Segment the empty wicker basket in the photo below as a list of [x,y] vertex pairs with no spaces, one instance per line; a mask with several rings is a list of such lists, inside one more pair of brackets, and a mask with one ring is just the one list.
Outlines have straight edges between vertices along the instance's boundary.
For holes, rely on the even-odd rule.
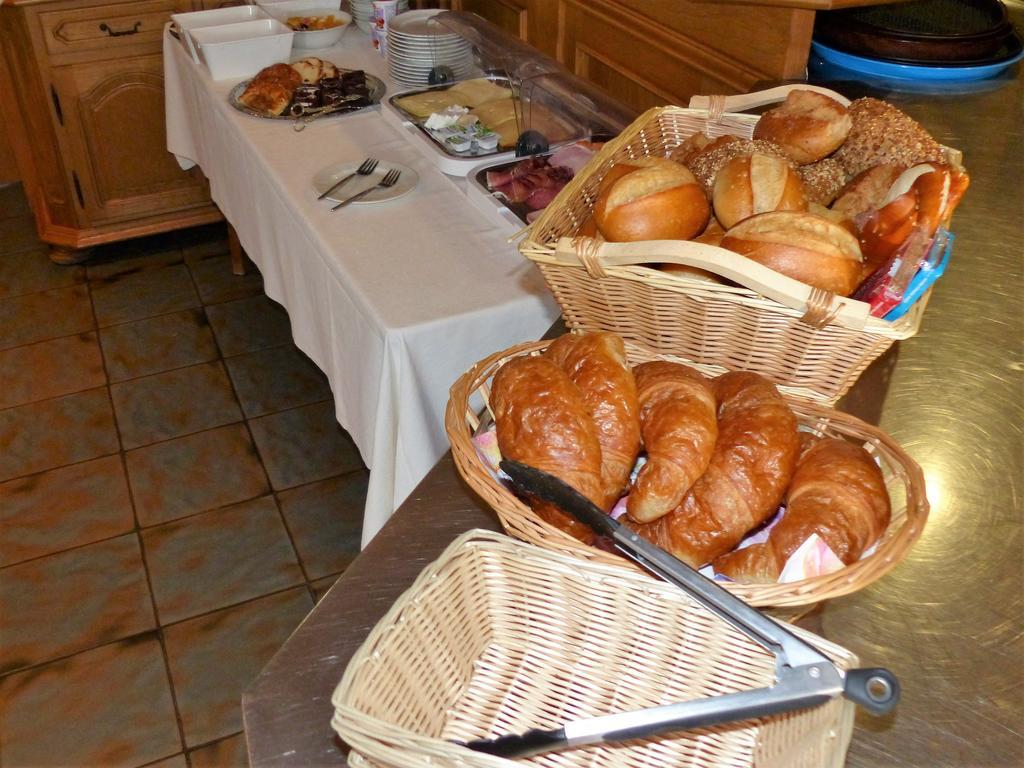
[[[742,108],[783,100],[790,89],[809,86],[785,86],[769,91],[737,97],[694,97],[704,108],[661,107],[647,111],[589,162],[548,206],[520,245],[521,252],[538,266],[560,306],[567,326],[573,331],[611,331],[656,353],[671,354],[710,367],[715,374],[731,368],[758,372],[806,398],[834,404],[853,384],[866,367],[895,341],[916,335],[929,295],[923,296],[904,317],[892,322],[868,316],[866,306],[784,278],[781,291],[765,294],[760,278],[771,271],[717,247],[685,241],[663,241],[649,246],[645,259],[623,261],[615,258],[627,246],[643,248],[646,243],[606,244],[590,259],[580,242],[593,247],[594,240],[573,238],[591,215],[602,178],[614,164],[630,158],[668,155],[698,131],[713,137],[730,134],[750,139],[758,116],[723,112],[726,107]],[[747,287],[714,283],[653,268],[688,252],[697,259],[712,257],[696,266],[715,271],[715,262],[730,258],[749,265],[749,276],[736,271],[722,275]],[[947,161],[959,166],[960,153],[946,148]],[[845,102],[843,96],[818,88]]]
[[[536,728],[551,728],[570,720],[763,687],[775,681],[774,657],[673,586],[596,563],[586,563],[487,532],[471,531],[454,542],[393,605],[351,660],[332,699],[335,709],[332,726],[351,749],[349,764],[360,766],[493,768],[518,765],[602,768],[649,768],[653,766],[795,768],[843,765],[852,730],[853,704],[836,698],[821,706],[785,715],[611,745],[582,747],[515,762],[471,751],[454,743]],[[845,670],[858,663],[852,653],[794,628]]]
[[[798,418],[801,430],[850,440],[862,445],[876,458],[882,470],[891,499],[893,517],[874,553],[832,574],[781,584],[727,584],[728,589],[755,606],[787,607],[806,605],[855,591],[880,578],[902,560],[921,533],[927,519],[928,507],[922,470],[888,435],[850,415],[792,397],[785,387],[780,387]],[[478,363],[453,384],[444,419],[456,466],[468,485],[496,511],[505,530],[518,538],[566,554],[635,571],[637,567],[623,557],[584,544],[541,519],[494,476],[478,454],[471,438],[481,423],[480,403],[487,403],[491,378],[505,361],[515,356],[540,353],[550,342],[538,342],[519,345],[497,353]],[[673,357],[653,353],[630,341],[625,342],[631,364]],[[695,365],[707,375],[718,373],[711,367]]]

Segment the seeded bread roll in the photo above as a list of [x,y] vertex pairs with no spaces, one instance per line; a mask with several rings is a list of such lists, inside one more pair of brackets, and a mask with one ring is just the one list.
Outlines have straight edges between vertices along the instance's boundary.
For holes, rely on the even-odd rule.
[[593,214],[599,230],[608,241],[619,242],[665,239],[690,239],[702,231],[710,218],[710,206],[703,188],[684,166],[666,158],[651,157],[632,160],[613,167],[603,180]]
[[722,247],[740,254],[794,279],[842,296],[847,296],[856,288],[859,282],[862,258],[857,238],[839,224],[809,213],[784,211],[760,214],[747,219],[728,230],[722,241]]
[[798,174],[787,161],[777,157],[756,153],[748,156],[733,158],[722,167],[716,176],[713,188],[713,203],[715,216],[726,229],[755,214],[780,210],[806,210],[807,205],[803,182]]
[[814,91],[800,89],[791,91],[781,105],[764,113],[759,119],[753,133],[753,138],[775,142],[791,158],[801,164],[812,163],[827,157],[841,145],[850,131],[852,123],[848,110],[844,105],[825,95]]
[[814,163],[798,166],[797,171],[803,180],[805,191],[808,201],[826,206],[832,203],[846,183],[847,177],[845,170],[839,162],[830,156]]
[[924,162],[943,162],[943,149],[923,127],[896,107],[877,99],[866,97],[851,102],[849,110],[853,125],[844,144],[836,151],[835,156],[850,176],[854,176],[871,167],[882,164],[893,164],[905,168]]
[[788,159],[785,153],[778,145],[768,141],[743,139],[735,136],[722,136],[686,157],[684,163],[711,194],[715,177],[722,166],[730,160],[736,157],[748,156],[755,153]]

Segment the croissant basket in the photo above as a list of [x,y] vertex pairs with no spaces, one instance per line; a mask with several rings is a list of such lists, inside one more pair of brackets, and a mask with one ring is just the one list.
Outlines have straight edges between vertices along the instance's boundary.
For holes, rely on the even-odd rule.
[[[824,436],[843,438],[863,446],[879,463],[891,501],[891,520],[873,553],[833,573],[794,582],[771,584],[723,583],[726,588],[754,606],[786,608],[805,605],[857,591],[884,575],[904,558],[923,530],[929,510],[922,470],[886,433],[850,415],[794,397],[783,387],[779,387],[798,419],[800,429]],[[540,354],[550,342],[544,341],[519,345],[494,354],[475,365],[452,385],[445,415],[445,424],[456,466],[467,484],[496,511],[503,528],[511,535],[537,545],[588,560],[636,571],[641,569],[623,557],[585,544],[543,520],[492,474],[477,452],[472,439],[477,430],[491,421],[490,411],[480,409],[488,403],[491,378],[506,361],[518,355]],[[690,365],[709,376],[718,374],[706,366],[665,355],[655,355],[640,345],[625,341],[630,364],[634,365],[655,359],[674,360]]]
[[[794,281],[724,249],[689,241],[657,241],[597,244],[589,238],[573,237],[591,216],[602,179],[614,164],[639,157],[668,156],[689,137],[701,131],[713,138],[727,134],[751,139],[758,116],[670,106],[650,109],[600,150],[546,208],[519,246],[521,253],[537,265],[556,299],[569,329],[577,332],[611,331],[656,353],[675,355],[709,367],[715,374],[734,368],[760,373],[808,398],[833,404],[852,386],[865,368],[895,341],[917,334],[930,292],[922,296],[907,313],[894,322],[868,316],[868,306]],[[714,272],[744,287],[720,284],[655,268],[668,261]],[[755,105],[781,101],[794,86],[786,86],[745,97],[728,97]],[[949,163],[960,165],[960,152],[944,147]],[[825,89],[818,89],[846,103],[846,98]],[[719,266],[729,262],[734,268],[723,274]],[[728,100],[723,97],[710,97],[713,105]]]
[[[611,744],[585,746],[515,761],[475,752],[454,743],[560,725],[574,720],[771,686],[776,676],[774,657],[736,629],[696,603],[679,588],[596,563],[585,563],[486,531],[469,531],[450,545],[394,604],[353,656],[334,694],[332,726],[349,748],[349,765],[397,768],[494,768],[533,765],[567,768],[642,768],[655,765],[685,768],[842,768],[852,732],[854,704],[837,697],[817,707],[765,718]],[[792,631],[822,650],[841,670],[857,666],[858,659],[848,651],[793,626]]]

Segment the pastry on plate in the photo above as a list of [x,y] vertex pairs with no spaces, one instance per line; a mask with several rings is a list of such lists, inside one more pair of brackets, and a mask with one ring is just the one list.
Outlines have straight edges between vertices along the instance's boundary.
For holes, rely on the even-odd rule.
[[239,97],[239,102],[256,111],[273,115],[283,114],[292,100],[295,90],[302,82],[299,73],[288,64],[278,63],[265,68],[254,77]]

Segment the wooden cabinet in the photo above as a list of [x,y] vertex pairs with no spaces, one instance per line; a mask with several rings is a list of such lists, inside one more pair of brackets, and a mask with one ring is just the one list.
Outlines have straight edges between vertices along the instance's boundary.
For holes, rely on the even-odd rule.
[[0,27],[14,92],[14,112],[20,123],[12,133],[22,177],[35,214],[41,240],[51,244],[55,261],[78,261],[89,248],[99,244],[217,220],[221,217],[210,201],[207,182],[198,169],[183,172],[166,148],[162,62],[163,26],[174,10],[192,10],[191,0],[145,0],[141,2],[98,2],[87,0],[17,0],[0,8]]
[[455,0],[453,8],[478,14],[510,34],[528,42],[529,0]]
[[519,37],[638,112],[655,105],[686,104],[694,94],[730,94],[746,92],[758,81],[802,78],[805,74],[816,10],[875,4],[880,0],[640,0],[451,0],[451,8],[475,12],[514,36]]
[[[729,94],[747,91],[757,81],[802,77],[806,69],[815,9],[834,5],[824,0],[744,0],[744,4],[676,0],[668,3],[661,0],[453,0],[453,8],[476,12],[565,65],[568,69],[602,87],[609,95],[638,111],[667,103],[686,104],[693,94]],[[864,0],[846,0],[845,4],[862,4]]]

